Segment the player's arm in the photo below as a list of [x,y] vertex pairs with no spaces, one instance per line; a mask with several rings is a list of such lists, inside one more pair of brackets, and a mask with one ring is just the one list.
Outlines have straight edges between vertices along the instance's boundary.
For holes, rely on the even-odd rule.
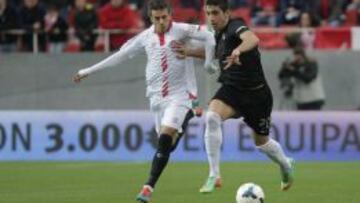
[[231,65],[236,64],[241,64],[239,56],[243,53],[251,50],[258,46],[258,45],[260,41],[258,37],[251,31],[245,26],[242,26],[237,29],[236,33],[242,41],[242,42],[238,47],[233,50],[231,55],[227,57],[226,61],[227,65],[226,64],[225,69],[230,67]]
[[144,50],[142,44],[142,39],[141,35],[139,35],[131,39],[124,44],[119,51],[110,56],[96,64],[92,66],[78,71],[73,78],[73,82],[77,83],[81,82],[81,80],[85,78],[89,75],[96,72],[106,68],[113,67],[120,64],[121,63],[126,60],[133,57]]
[[[205,61],[204,65],[205,69],[209,71],[210,72],[215,72],[216,70],[216,66],[214,66],[215,50],[215,46],[216,44],[215,39],[212,32],[206,30],[200,29],[200,26],[190,25],[190,29],[188,32],[188,37],[192,38],[193,39],[202,41],[204,43],[205,53]],[[193,55],[198,55],[200,56],[201,54],[199,50],[193,50]]]
[[205,49],[203,48],[188,48],[187,52],[186,53],[187,56],[198,58],[203,59],[205,59]]
[[234,50],[236,50],[241,53],[249,51],[253,49],[258,45],[260,41],[259,39],[252,31],[248,30],[239,35],[239,37],[242,41],[242,43]]
[[176,52],[178,58],[180,59],[184,59],[187,57],[192,57],[196,58],[205,59],[205,50],[204,46],[199,47],[195,47],[184,43],[180,41],[179,42],[175,42],[172,48],[173,51]]
[[302,81],[307,84],[308,84],[316,78],[318,73],[318,66],[316,62],[312,60],[309,60],[305,65],[305,69],[301,70],[298,68],[294,69],[294,77]]

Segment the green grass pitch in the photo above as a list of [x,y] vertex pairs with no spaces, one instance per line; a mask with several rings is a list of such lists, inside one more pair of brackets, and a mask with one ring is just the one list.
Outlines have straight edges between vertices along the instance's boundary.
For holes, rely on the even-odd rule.
[[[224,187],[212,194],[202,195],[197,191],[207,176],[207,163],[171,163],[159,181],[151,202],[156,203],[235,203],[235,193],[238,186],[245,182],[255,182],[265,189],[266,203],[360,203],[360,162],[317,162],[299,162],[296,166],[296,181],[292,189],[286,193],[279,190],[280,185],[279,172],[274,164],[267,162],[257,162],[255,163],[222,163],[222,170]],[[101,162],[0,162],[0,203],[132,203],[136,203],[134,199],[147,177],[149,167],[149,163],[123,163]]]

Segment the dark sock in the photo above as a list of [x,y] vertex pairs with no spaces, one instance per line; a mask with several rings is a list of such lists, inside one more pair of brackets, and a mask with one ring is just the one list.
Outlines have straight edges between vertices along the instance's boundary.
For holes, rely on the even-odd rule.
[[194,114],[192,110],[189,110],[186,116],[182,125],[182,130],[183,132],[178,134],[177,139],[176,137],[175,145],[174,143],[171,149],[171,153],[172,152],[176,149],[178,145],[180,140],[185,133],[189,122],[192,117],[193,119],[194,115]]
[[172,145],[172,139],[171,135],[161,134],[158,143],[158,148],[155,154],[152,163],[152,165],[149,179],[145,185],[149,185],[154,188],[156,183],[158,180],[162,172],[166,166],[168,162],[170,156]]

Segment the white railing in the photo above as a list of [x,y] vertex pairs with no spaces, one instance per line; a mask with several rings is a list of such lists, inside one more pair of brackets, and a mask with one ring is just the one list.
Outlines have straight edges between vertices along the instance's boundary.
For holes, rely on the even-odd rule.
[[138,29],[110,29],[112,30],[106,29],[98,29],[94,30],[94,33],[101,35],[104,37],[104,52],[108,53],[109,51],[110,53],[110,35],[115,34],[136,34],[140,32],[142,30]]
[[[107,53],[111,51],[110,40],[110,36],[113,34],[136,34],[140,32],[142,30],[138,29],[126,29],[128,30],[120,29],[95,29],[93,34],[97,34],[102,37],[103,37],[104,48],[104,52]],[[253,31],[261,33],[289,33],[300,32],[316,30],[313,28],[307,28],[287,27],[283,27],[279,28],[273,27],[256,27],[251,29],[253,30]],[[18,29],[13,29],[15,30],[1,31],[0,30],[0,34],[7,34],[21,36],[27,34],[32,34],[33,42],[33,48],[32,52],[36,54],[39,52],[39,35],[45,33],[44,31],[32,32],[30,33],[24,30]],[[76,32],[72,29],[68,29],[70,30],[66,33],[70,36],[74,38]]]
[[[126,29],[128,30],[120,29],[110,29],[112,30],[106,29],[97,29],[93,30],[94,34],[98,34],[98,35],[103,37],[104,41],[104,52],[107,52],[106,53],[111,51],[110,40],[110,35],[115,34],[136,34],[140,32],[142,30],[136,29]],[[12,29],[14,30],[0,31],[0,34],[8,34],[12,35],[21,36],[27,34],[32,34],[32,42],[33,48],[32,52],[36,54],[39,53],[39,35],[42,34],[46,34],[46,32],[42,31],[28,32],[24,30],[20,29]],[[70,29],[67,33],[69,36],[74,37],[75,33],[74,29]]]

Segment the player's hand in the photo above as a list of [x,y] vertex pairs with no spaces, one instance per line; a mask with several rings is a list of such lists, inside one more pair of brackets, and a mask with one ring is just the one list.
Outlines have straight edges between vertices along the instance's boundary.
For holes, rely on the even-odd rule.
[[89,75],[85,75],[75,74],[77,75],[73,76],[73,78],[72,78],[74,82],[78,84],[78,83],[82,82],[80,81],[82,80],[88,76]]
[[286,69],[290,71],[294,71],[295,70],[294,66],[293,66],[289,64],[285,66],[285,70]]
[[217,72],[218,68],[215,64],[215,62],[213,62],[205,61],[205,65],[204,63],[205,71],[206,69],[209,74],[213,74]]
[[173,50],[176,54],[176,57],[179,59],[185,59],[187,56],[187,50],[184,42],[178,41],[173,41],[171,44],[172,52]]
[[201,117],[203,113],[203,109],[199,104],[198,98],[197,100],[196,98],[192,100],[192,110],[195,116],[197,117]]
[[234,64],[241,65],[240,59],[240,55],[241,53],[238,49],[234,49],[231,55],[227,57],[225,61],[223,61],[227,64],[226,65],[224,68],[225,70],[232,66]]

